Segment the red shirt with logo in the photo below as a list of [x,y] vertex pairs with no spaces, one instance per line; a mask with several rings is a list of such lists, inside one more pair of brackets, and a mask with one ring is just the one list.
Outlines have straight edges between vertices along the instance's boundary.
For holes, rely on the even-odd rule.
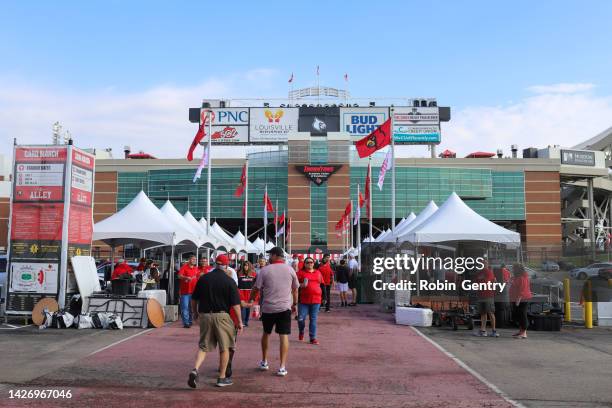
[[510,290],[509,294],[511,302],[516,302],[520,298],[521,301],[525,301],[532,298],[532,294],[530,289],[530,285],[529,278],[527,273],[523,273],[522,275],[514,277],[511,282]]
[[185,277],[189,277],[193,278],[189,281],[180,279],[179,291],[179,295],[192,294],[195,288],[197,282],[199,271],[198,266],[191,266],[188,262],[179,269],[178,275]]
[[310,271],[303,269],[298,271],[297,275],[300,285],[305,281],[303,280],[308,279],[308,285],[305,287],[300,286],[299,295],[299,303],[306,304],[320,304],[322,299],[321,283],[323,282],[323,278],[321,272],[317,269]]
[[324,263],[320,264],[319,269],[323,279],[323,284],[327,286],[330,286],[332,281],[333,275],[333,271],[329,262],[328,263]]
[[128,262],[124,262],[114,267],[113,273],[111,277],[111,281],[117,279],[122,275],[126,273],[130,274],[131,275],[133,271],[133,269],[126,263]]
[[[478,273],[475,280],[479,283],[486,283],[488,282],[493,283],[497,281],[491,269],[489,268],[485,268]],[[494,290],[480,290],[479,293],[480,298],[492,298],[496,295]]]

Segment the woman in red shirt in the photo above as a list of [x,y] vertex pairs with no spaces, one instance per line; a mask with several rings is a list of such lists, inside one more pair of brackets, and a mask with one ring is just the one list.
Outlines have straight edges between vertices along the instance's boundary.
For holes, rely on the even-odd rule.
[[[241,266],[238,273],[238,288],[240,293],[242,318],[243,326],[248,327],[251,309],[250,307],[246,307],[249,301],[251,293],[251,289],[253,288],[255,281],[257,275],[253,266],[249,261],[244,261]],[[255,302],[259,301],[256,297]]]
[[317,323],[317,319],[321,304],[322,296],[321,286],[323,282],[323,277],[319,270],[314,268],[314,259],[307,256],[304,260],[304,268],[298,271],[297,275],[300,285],[300,289],[298,309],[298,316],[299,338],[300,342],[304,339],[305,323],[306,316],[309,315],[309,335],[311,344],[318,345],[319,343],[316,337]]
[[529,324],[527,313],[528,303],[532,296],[530,285],[529,277],[522,264],[513,264],[513,276],[510,288],[510,301],[512,302],[514,311],[514,321],[518,323],[520,331],[512,336],[519,339],[526,339],[527,337],[526,331]]

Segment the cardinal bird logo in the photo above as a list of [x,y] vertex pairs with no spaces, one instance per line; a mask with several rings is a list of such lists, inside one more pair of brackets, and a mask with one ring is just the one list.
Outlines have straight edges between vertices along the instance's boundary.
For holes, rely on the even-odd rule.
[[269,123],[275,122],[278,123],[282,117],[284,113],[283,110],[279,109],[274,113],[270,110],[265,110],[264,113],[265,117],[267,118]]
[[370,135],[367,140],[366,142],[366,146],[371,149],[375,149],[377,146],[377,140],[375,135]]
[[312,125],[313,129],[318,132],[324,132],[326,129],[326,123],[316,117],[315,116]]

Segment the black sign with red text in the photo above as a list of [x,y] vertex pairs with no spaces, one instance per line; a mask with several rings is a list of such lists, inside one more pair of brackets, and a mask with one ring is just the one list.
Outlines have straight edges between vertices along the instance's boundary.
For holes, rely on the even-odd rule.
[[317,185],[320,185],[327,181],[331,175],[340,169],[343,165],[295,165],[296,170],[303,174],[310,180]]

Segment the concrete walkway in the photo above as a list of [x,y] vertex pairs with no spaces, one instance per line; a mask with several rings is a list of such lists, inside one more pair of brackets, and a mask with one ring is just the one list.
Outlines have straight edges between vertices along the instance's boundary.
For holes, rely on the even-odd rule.
[[[193,363],[198,334],[196,327],[184,329],[178,322],[160,329],[152,330],[27,382],[15,388],[55,388],[72,390],[73,398],[68,400],[45,401],[45,406],[95,406],[103,403],[105,407],[145,406],[277,407],[507,407],[511,405],[409,327],[393,325],[392,315],[378,312],[376,306],[362,305],[357,307],[332,309],[332,313],[321,313],[319,323],[320,347],[297,341],[297,321],[293,324],[287,378],[273,376],[278,364],[278,338],[273,338],[269,372],[259,372],[255,368],[260,359],[261,322],[253,320],[238,340],[238,349],[234,362],[234,385],[221,389],[214,386],[218,356],[210,353],[200,372],[200,386],[196,391],[187,387],[186,380]],[[40,401],[22,402],[21,405],[39,405]],[[9,402],[5,394],[0,404]]]

